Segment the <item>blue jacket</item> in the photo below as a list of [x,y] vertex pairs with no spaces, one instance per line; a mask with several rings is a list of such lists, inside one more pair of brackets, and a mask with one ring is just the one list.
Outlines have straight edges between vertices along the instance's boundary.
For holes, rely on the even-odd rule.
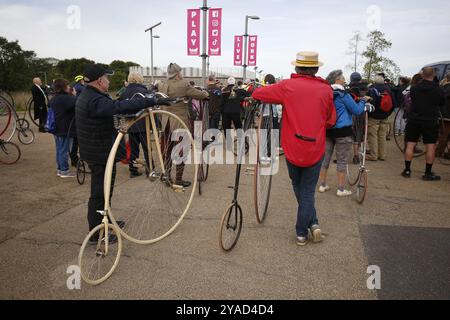
[[85,88],[85,86],[80,83],[76,83],[73,87],[75,89],[76,93],[76,94],[77,99]]
[[352,118],[353,114],[354,116],[360,115],[364,112],[365,106],[365,100],[361,99],[359,103],[356,103],[353,98],[350,94],[343,90],[334,90],[334,101],[336,110],[337,118],[336,126],[332,129],[338,129],[346,127],[351,127],[353,122]]

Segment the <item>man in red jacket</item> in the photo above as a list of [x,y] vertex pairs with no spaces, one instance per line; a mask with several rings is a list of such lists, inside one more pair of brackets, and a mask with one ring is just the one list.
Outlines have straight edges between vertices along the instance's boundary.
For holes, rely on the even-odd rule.
[[[298,246],[305,246],[309,240],[316,242],[322,242],[321,231],[317,217],[315,206],[315,192],[325,151],[326,129],[334,126],[336,121],[336,113],[333,100],[333,93],[331,87],[324,79],[315,76],[323,63],[319,62],[318,53],[312,52],[299,52],[295,61],[291,63],[295,66],[296,74],[292,74],[291,78],[274,85],[260,88],[255,90],[252,96],[256,100],[283,105],[282,146],[285,152],[289,173],[298,203],[297,221],[296,228]],[[313,239],[308,239],[310,230]]]

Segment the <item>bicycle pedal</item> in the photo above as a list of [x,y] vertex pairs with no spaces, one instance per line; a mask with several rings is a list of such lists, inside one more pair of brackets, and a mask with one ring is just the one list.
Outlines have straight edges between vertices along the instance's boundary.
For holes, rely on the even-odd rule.
[[102,257],[103,256],[104,258],[105,254],[104,251],[100,249],[98,251],[97,249],[96,256],[98,257]]

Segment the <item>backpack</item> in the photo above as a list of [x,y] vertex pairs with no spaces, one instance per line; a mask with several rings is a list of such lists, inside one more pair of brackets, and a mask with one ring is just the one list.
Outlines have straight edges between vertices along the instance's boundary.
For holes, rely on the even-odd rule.
[[393,103],[392,98],[388,91],[386,89],[381,95],[380,109],[385,112],[388,113],[392,110],[393,106]]
[[393,101],[391,96],[388,90],[385,90],[380,94],[378,90],[374,88],[373,90],[374,90],[377,96],[378,99],[379,97],[379,106],[381,110],[382,111],[386,113],[392,112],[391,111],[393,107]]
[[53,109],[54,108],[49,107],[48,110],[47,115],[47,119],[44,127],[47,132],[53,134],[56,132],[56,126],[55,113]]

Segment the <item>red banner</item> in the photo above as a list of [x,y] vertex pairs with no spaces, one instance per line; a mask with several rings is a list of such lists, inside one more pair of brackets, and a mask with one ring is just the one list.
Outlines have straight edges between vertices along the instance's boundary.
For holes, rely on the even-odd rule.
[[188,17],[187,48],[189,56],[200,56],[200,9],[188,9]]
[[254,36],[249,36],[248,51],[248,66],[256,66],[257,64],[257,36],[256,36],[252,35]]
[[234,65],[237,66],[242,66],[243,64],[243,36],[235,36],[234,49]]
[[221,36],[222,14],[222,8],[214,8],[209,10],[209,32],[208,30],[209,53],[208,51],[209,56],[221,56]]

